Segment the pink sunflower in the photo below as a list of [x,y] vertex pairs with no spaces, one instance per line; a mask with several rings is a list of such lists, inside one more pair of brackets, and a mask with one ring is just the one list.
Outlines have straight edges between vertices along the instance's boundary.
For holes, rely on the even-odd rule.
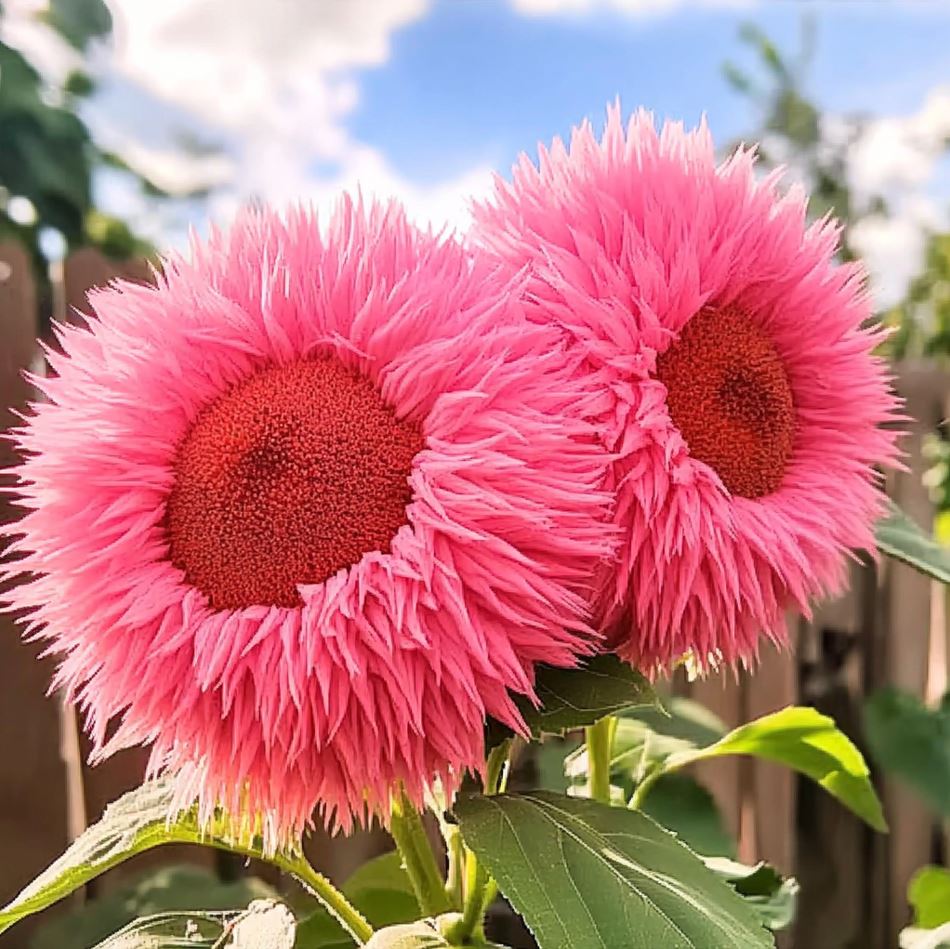
[[35,380],[46,397],[14,437],[26,458],[18,469],[23,515],[5,572],[33,576],[10,593],[10,608],[28,613],[28,629],[62,659],[54,682],[82,707],[97,757],[136,743],[152,744],[151,771],[177,774],[183,804],[198,796],[205,818],[218,803],[238,814],[262,818],[268,847],[294,839],[317,808],[327,823],[346,827],[369,812],[387,813],[391,789],[400,781],[416,803],[436,778],[452,791],[464,770],[482,764],[485,716],[523,726],[510,693],[532,696],[534,662],[568,666],[592,647],[584,610],[594,565],[611,551],[603,449],[577,413],[585,398],[555,332],[519,320],[520,288],[449,241],[415,230],[396,207],[364,209],[345,200],[322,235],[311,213],[248,212],[227,235],[193,248],[193,261],[167,260],[156,288],[122,283],[89,297],[94,313],[82,327],[60,327],[49,378]]
[[786,610],[808,611],[812,598],[842,590],[851,549],[873,549],[872,524],[883,508],[875,466],[896,461],[895,433],[882,426],[899,418],[885,365],[873,353],[882,331],[865,325],[871,309],[860,265],[836,263],[838,229],[831,220],[806,223],[806,200],[800,189],[778,194],[778,175],[756,178],[753,151],[742,149],[717,166],[709,131],[668,124],[658,133],[650,114],[639,112],[625,128],[616,105],[599,142],[587,124],[574,132],[568,149],[559,141],[540,153],[539,168],[523,156],[510,185],[498,180],[493,201],[476,208],[476,238],[516,270],[529,267],[528,318],[559,327],[585,361],[590,380],[601,392],[607,450],[614,455],[615,522],[622,532],[618,569],[601,571],[596,611],[621,655],[648,670],[662,669],[689,652],[701,666],[752,660],[762,636],[784,643]]

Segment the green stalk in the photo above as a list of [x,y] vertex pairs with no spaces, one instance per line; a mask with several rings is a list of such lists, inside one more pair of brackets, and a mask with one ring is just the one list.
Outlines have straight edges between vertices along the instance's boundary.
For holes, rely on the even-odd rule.
[[397,846],[422,912],[428,916],[437,916],[450,910],[451,906],[445,884],[418,812],[402,791],[398,791],[393,802],[389,831]]
[[588,772],[591,798],[606,804],[610,804],[610,769],[612,746],[618,720],[612,716],[607,716],[585,729],[588,764]]
[[[455,945],[463,945],[475,935],[483,936],[483,917],[497,892],[497,885],[485,868],[480,865],[474,852],[465,848],[465,875],[464,898],[462,917],[444,934],[449,942]],[[506,741],[493,748],[486,763],[483,793],[487,795],[503,793],[507,784],[510,760],[511,741]]]
[[291,856],[279,855],[274,861],[280,868],[290,873],[323,904],[327,910],[353,938],[359,946],[365,945],[374,935],[374,930],[363,916],[329,880],[310,865],[302,854],[295,854]]
[[657,764],[653,769],[649,771],[636,787],[631,797],[629,804],[629,809],[636,810],[642,810],[645,799],[664,772],[661,765]]
[[463,904],[463,869],[465,862],[465,855],[464,844],[457,825],[447,824],[443,829],[443,834],[446,844],[448,859],[448,870],[445,887],[447,895],[453,907],[461,908]]

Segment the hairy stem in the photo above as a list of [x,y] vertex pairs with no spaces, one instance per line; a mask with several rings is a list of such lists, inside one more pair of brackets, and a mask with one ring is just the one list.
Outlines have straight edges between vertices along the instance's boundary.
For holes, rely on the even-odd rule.
[[653,787],[664,772],[662,766],[658,764],[652,770],[648,771],[644,777],[636,787],[631,797],[629,804],[629,809],[636,810],[642,810],[645,799]]
[[612,746],[618,720],[612,716],[607,716],[585,729],[588,764],[588,772],[591,798],[606,804],[610,804],[610,767]]
[[[452,944],[464,944],[474,935],[483,933],[483,919],[485,912],[497,893],[497,886],[484,867],[480,865],[474,852],[465,847],[465,872],[463,909],[461,918],[445,935]],[[486,764],[483,794],[488,795],[503,793],[507,784],[510,761],[511,741],[505,741],[491,750]]]
[[302,854],[277,858],[276,864],[291,874],[313,894],[360,946],[366,944],[374,934],[374,930],[363,916],[329,880],[314,868],[310,864]]
[[444,831],[444,835],[448,856],[448,870],[445,889],[452,906],[461,909],[463,904],[463,870],[465,862],[465,851],[461,835],[456,825],[447,825]]
[[448,911],[451,907],[444,880],[418,812],[402,791],[396,794],[393,803],[389,830],[400,854],[422,911],[426,916],[434,916]]

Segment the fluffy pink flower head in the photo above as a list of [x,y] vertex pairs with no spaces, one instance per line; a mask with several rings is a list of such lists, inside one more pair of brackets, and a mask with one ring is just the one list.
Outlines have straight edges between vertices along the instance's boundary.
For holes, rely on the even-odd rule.
[[83,327],[61,327],[50,378],[35,380],[46,397],[15,437],[26,458],[19,469],[24,508],[7,573],[34,576],[11,593],[11,607],[29,614],[28,628],[62,659],[56,680],[83,709],[97,756],[137,743],[152,743],[151,770],[177,775],[182,805],[198,797],[206,819],[219,803],[233,813],[261,820],[268,847],[294,839],[318,808],[326,822],[346,827],[372,810],[386,817],[392,786],[401,781],[416,803],[436,778],[452,791],[464,770],[482,765],[485,715],[524,727],[510,693],[533,695],[533,663],[571,664],[591,646],[584,610],[594,563],[610,553],[604,452],[576,411],[585,401],[555,332],[519,321],[520,288],[449,241],[415,230],[395,206],[368,210],[345,200],[322,235],[311,213],[248,212],[227,235],[194,248],[192,262],[168,260],[155,288],[122,283],[90,296],[94,314]]
[[569,148],[557,140],[535,166],[524,156],[510,185],[499,180],[493,202],[476,208],[476,237],[516,269],[529,268],[529,318],[558,326],[585,360],[591,383],[599,389],[607,449],[614,455],[615,522],[623,533],[618,569],[601,572],[596,610],[621,655],[648,670],[664,668],[689,652],[701,666],[749,660],[756,655],[761,635],[783,642],[786,610],[808,611],[811,598],[842,589],[849,549],[873,548],[872,525],[883,505],[874,466],[896,460],[895,433],[881,427],[898,417],[885,366],[872,353],[882,334],[863,325],[871,311],[860,265],[836,263],[837,227],[829,219],[807,225],[802,191],[777,192],[778,175],[756,178],[753,151],[744,149],[717,165],[709,132],[668,123],[658,133],[651,115],[641,112],[624,128],[618,107],[611,108],[601,141],[587,124],[574,131]]

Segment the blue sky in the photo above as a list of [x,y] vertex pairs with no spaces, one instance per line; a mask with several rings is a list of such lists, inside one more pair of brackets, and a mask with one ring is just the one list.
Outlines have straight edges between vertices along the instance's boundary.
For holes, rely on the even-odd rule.
[[[804,74],[805,89],[829,112],[828,135],[834,135],[834,116],[859,111],[874,119],[849,158],[849,174],[858,193],[884,192],[892,200],[893,218],[867,221],[857,235],[884,299],[896,296],[917,267],[926,228],[950,226],[950,166],[945,145],[950,137],[950,4],[940,0],[444,0],[109,0],[116,23],[114,43],[97,57],[100,94],[91,102],[87,116],[99,139],[168,188],[212,184],[210,199],[155,207],[118,175],[102,176],[98,199],[164,245],[180,245],[190,225],[202,230],[210,218],[223,223],[247,200],[332,202],[344,187],[402,199],[415,219],[465,231],[469,198],[487,194],[494,170],[506,174],[518,154],[588,118],[600,125],[606,104],[619,95],[627,111],[641,105],[693,125],[706,112],[717,142],[725,144],[758,128],[756,105],[730,88],[721,69],[727,58],[756,71],[762,67],[739,36],[743,23],[755,23],[793,58],[800,47],[803,20],[808,16],[815,26],[814,54]],[[51,73],[69,68],[69,50],[53,49],[34,16],[50,0],[4,0],[5,18],[0,31]],[[180,148],[181,133],[219,146],[212,155],[190,156]]]
[[384,66],[363,72],[361,104],[352,116],[352,128],[361,138],[385,151],[401,173],[411,178],[450,175],[482,160],[506,170],[519,151],[555,134],[565,135],[582,116],[601,119],[605,102],[620,94],[625,107],[646,106],[658,114],[695,123],[705,111],[718,140],[728,140],[748,132],[755,124],[754,107],[727,85],[721,69],[726,58],[755,67],[754,57],[738,37],[743,22],[754,22],[790,52],[798,50],[803,17],[812,17],[816,31],[815,51],[806,85],[829,109],[904,113],[918,109],[927,92],[939,82],[950,82],[950,4],[866,2],[804,3],[787,0],[738,8],[696,8],[686,3],[674,12],[634,16],[608,11],[579,16],[524,17],[500,0],[442,0],[429,15],[394,34],[391,56]]

